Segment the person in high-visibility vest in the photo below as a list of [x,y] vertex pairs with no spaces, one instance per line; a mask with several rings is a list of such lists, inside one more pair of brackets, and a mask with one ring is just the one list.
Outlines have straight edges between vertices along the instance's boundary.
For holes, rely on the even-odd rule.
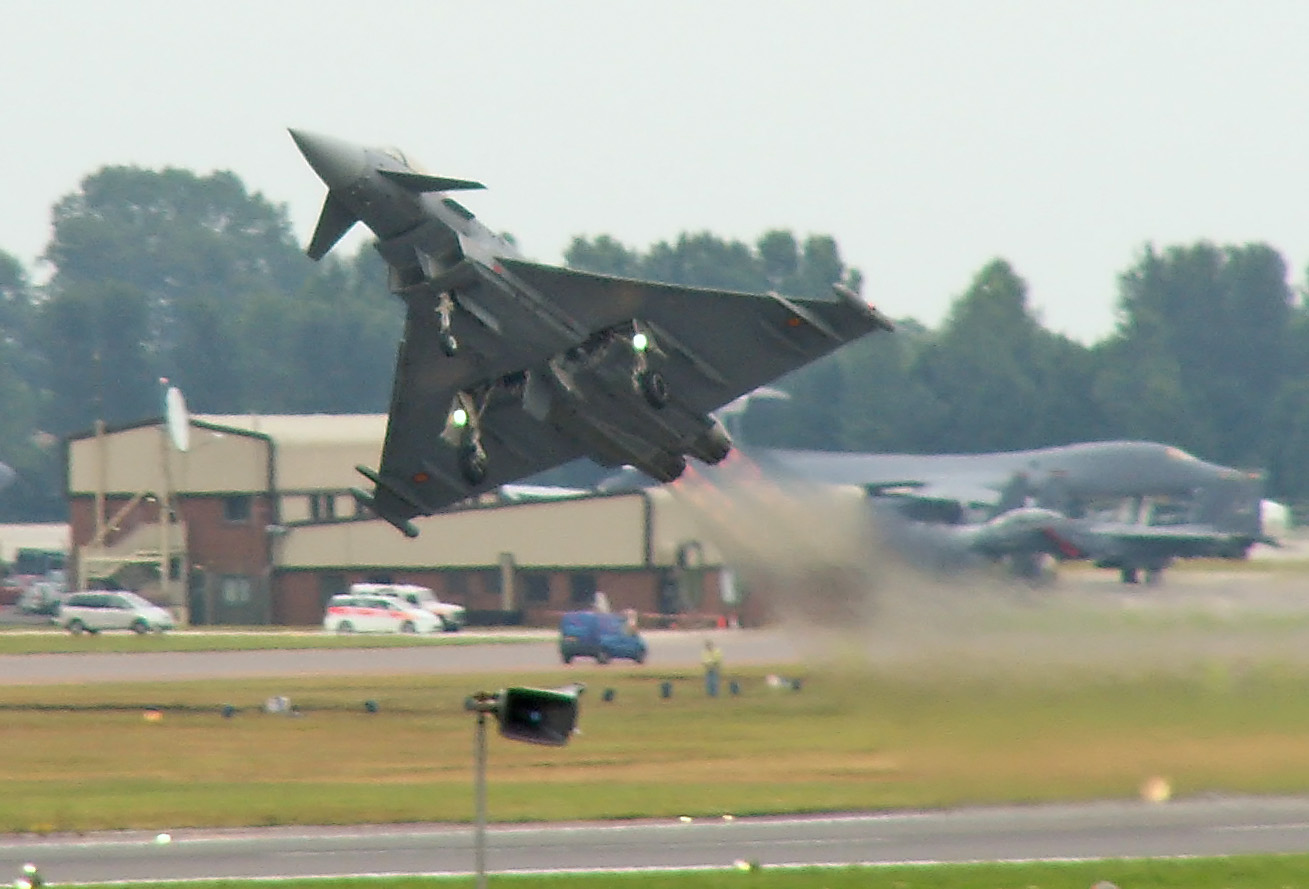
[[722,662],[722,653],[712,639],[706,639],[702,659],[705,676],[705,687],[707,695],[715,698],[718,694]]

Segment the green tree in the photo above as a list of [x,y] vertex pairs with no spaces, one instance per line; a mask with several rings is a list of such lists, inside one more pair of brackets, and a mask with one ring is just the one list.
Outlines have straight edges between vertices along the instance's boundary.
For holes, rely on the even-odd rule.
[[246,409],[264,412],[384,412],[388,408],[397,347],[403,329],[404,303],[386,291],[385,265],[374,249],[366,249],[347,259],[326,258],[298,294],[288,297],[267,294],[252,305],[242,362],[267,384],[250,393]]
[[637,252],[626,247],[608,235],[602,235],[593,240],[582,237],[574,237],[564,254],[566,264],[574,268],[597,273],[628,277],[633,277],[638,274],[641,258]]
[[[1101,391],[1115,398],[1143,400],[1180,422],[1171,426],[1169,439],[1218,462],[1241,465],[1259,462],[1265,448],[1260,436],[1286,367],[1288,333],[1294,300],[1283,258],[1264,243],[1221,247],[1203,241],[1189,246],[1174,246],[1160,252],[1149,246],[1120,280],[1119,325],[1114,339],[1123,342],[1107,350],[1114,363],[1102,371],[1118,382],[1100,384]],[[1152,423],[1136,405],[1124,407],[1106,404],[1108,413],[1133,413],[1133,434],[1144,434]],[[1171,406],[1159,402],[1165,398],[1175,400]],[[1153,379],[1163,373],[1173,380]]]
[[248,306],[258,295],[297,293],[312,270],[292,236],[286,209],[248,192],[232,173],[219,172],[202,177],[185,170],[150,171],[134,167],[107,167],[84,179],[79,190],[55,204],[53,235],[44,257],[54,268],[41,311],[44,335],[62,367],[52,380],[52,405],[59,432],[88,427],[98,408],[108,420],[134,419],[157,412],[157,377],[168,376],[185,390],[190,402],[209,412],[241,411],[260,381],[247,377],[239,360]]
[[59,520],[65,511],[60,493],[57,440],[39,429],[36,421],[42,397],[41,384],[47,368],[33,344],[37,342],[35,292],[22,265],[11,255],[0,251],[0,416],[5,420],[0,426],[0,459],[18,473],[18,479],[0,495],[0,521]]
[[955,302],[940,332],[920,351],[910,374],[932,396],[917,429],[918,449],[924,452],[978,452],[1042,446],[1066,441],[1067,429],[1054,418],[1070,416],[1089,399],[1089,393],[1080,391],[1073,375],[1087,362],[1078,344],[1045,330],[1028,306],[1026,284],[1006,261],[997,258],[978,272],[967,291]]

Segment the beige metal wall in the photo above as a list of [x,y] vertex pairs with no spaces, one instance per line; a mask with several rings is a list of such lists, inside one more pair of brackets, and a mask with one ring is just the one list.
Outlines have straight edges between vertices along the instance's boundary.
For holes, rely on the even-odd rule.
[[693,554],[699,566],[739,565],[743,563],[794,557],[811,561],[832,558],[853,558],[868,545],[870,531],[866,494],[853,486],[814,486],[798,491],[764,483],[734,488],[703,485],[695,488],[666,486],[648,490],[654,511],[652,545],[655,564],[676,564],[678,552],[698,543],[698,551]]
[[350,487],[371,488],[370,484],[353,468],[360,464],[376,469],[379,464],[382,444],[380,437],[376,442],[306,443],[278,443],[277,448],[277,472],[276,483],[279,491],[304,491],[343,490]]
[[262,439],[192,427],[190,449],[184,454],[164,445],[167,433],[162,426],[144,426],[69,442],[68,487],[72,496],[94,494],[103,484],[105,493],[131,495],[141,492],[161,492],[164,486],[164,458],[168,455],[173,491],[181,493],[229,493],[266,491],[268,484],[268,443]]
[[311,491],[344,490],[352,486],[366,486],[364,480],[354,469],[355,465],[378,466],[386,428],[386,414],[344,415],[222,415],[202,414],[198,418],[216,425],[245,430],[269,437],[276,443],[276,486],[279,491]]
[[502,553],[512,554],[516,565],[591,567],[642,566],[646,564],[647,510],[645,494],[637,494],[540,502],[451,512],[415,520],[421,536],[412,540],[381,520],[289,528],[276,545],[274,559],[278,568],[297,569],[361,566],[387,566],[395,568],[473,567],[498,565]]

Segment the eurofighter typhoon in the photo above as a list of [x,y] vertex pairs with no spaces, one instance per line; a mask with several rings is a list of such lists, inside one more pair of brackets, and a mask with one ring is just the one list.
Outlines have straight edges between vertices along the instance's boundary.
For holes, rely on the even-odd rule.
[[892,330],[889,320],[837,282],[835,300],[821,300],[699,289],[588,273],[525,261],[513,245],[483,225],[449,193],[484,187],[477,182],[421,173],[399,150],[367,148],[302,130],[290,130],[296,144],[329,191],[306,253],[318,260],[358,221],[377,235],[376,247],[388,265],[390,291],[403,301],[406,311],[379,470],[358,468],[374,485],[372,493],[354,491],[360,502],[411,538],[419,533],[411,520],[508,483],[584,456],[608,466],[632,465],[661,483],[679,478],[690,456],[714,465],[729,454],[733,442],[713,411],[752,390],[875,330]]

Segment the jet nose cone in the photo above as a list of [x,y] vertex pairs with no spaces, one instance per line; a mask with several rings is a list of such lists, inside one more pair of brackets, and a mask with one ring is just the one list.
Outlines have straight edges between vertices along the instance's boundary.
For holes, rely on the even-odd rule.
[[354,183],[366,170],[366,154],[362,147],[328,136],[295,129],[289,129],[290,134],[300,151],[315,171],[330,189],[342,188]]

